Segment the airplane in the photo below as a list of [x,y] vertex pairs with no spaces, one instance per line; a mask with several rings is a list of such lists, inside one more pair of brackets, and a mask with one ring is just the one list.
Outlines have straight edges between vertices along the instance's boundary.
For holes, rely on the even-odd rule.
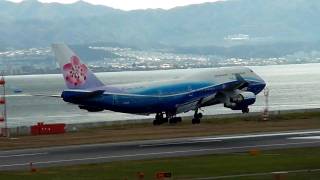
[[55,57],[61,69],[67,89],[62,91],[61,98],[66,102],[78,105],[80,109],[86,110],[89,112],[97,112],[107,110],[117,112],[144,115],[155,114],[154,125],[160,125],[166,123],[174,124],[182,121],[182,118],[176,115],[190,111],[194,111],[194,115],[192,120],[192,124],[199,124],[203,115],[198,111],[203,107],[222,104],[227,108],[234,110],[239,110],[245,113],[249,113],[249,106],[254,104],[256,100],[256,96],[265,88],[266,84],[264,80],[248,67],[240,67],[210,68],[199,71],[195,71],[174,79],[151,82],[145,82],[122,84],[106,85],[95,76],[95,75],[67,45],[63,44],[53,44],[52,47]]

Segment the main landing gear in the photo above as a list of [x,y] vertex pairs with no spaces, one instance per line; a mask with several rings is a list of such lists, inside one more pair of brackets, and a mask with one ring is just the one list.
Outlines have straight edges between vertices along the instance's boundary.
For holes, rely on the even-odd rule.
[[168,118],[164,118],[163,113],[157,113],[155,117],[155,120],[153,121],[153,125],[160,125],[168,122]]
[[169,120],[170,125],[171,124],[175,124],[178,123],[182,121],[182,118],[180,117],[171,117]]
[[195,110],[194,118],[192,120],[192,124],[200,124],[201,118],[203,117],[202,113],[198,113],[198,109]]
[[[165,124],[165,123],[174,124],[178,123],[182,121],[182,119],[181,117],[171,116],[170,114],[166,113],[166,117],[164,117],[164,113],[157,113],[155,117],[155,120],[153,121],[153,125],[156,125],[154,126]],[[203,117],[202,113],[198,113],[198,109],[196,109],[194,115],[194,116],[192,120],[192,124],[200,124],[201,118]]]
[[153,120],[153,125],[160,125],[165,123],[174,124],[178,123],[182,121],[182,118],[180,117],[169,117],[169,119],[167,115],[167,117],[164,117],[163,113],[157,113],[154,122]]

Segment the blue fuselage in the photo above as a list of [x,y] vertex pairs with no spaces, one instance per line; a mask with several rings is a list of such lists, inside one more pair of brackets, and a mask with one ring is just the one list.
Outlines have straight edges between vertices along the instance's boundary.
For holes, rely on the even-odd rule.
[[[178,108],[194,102],[199,102],[203,99],[207,99],[216,94],[233,90],[234,86],[238,83],[239,79],[236,79],[235,74],[240,74],[248,84],[246,87],[246,91],[256,94],[260,93],[266,85],[264,81],[251,70],[248,68],[221,68],[217,69],[207,69],[197,72],[193,72],[174,79],[154,82],[148,82],[109,86],[98,89],[90,90],[86,91],[66,90],[62,93],[62,96],[65,101],[86,107],[109,110],[119,112],[138,114],[147,114],[163,112],[169,112],[173,114],[179,113]],[[208,103],[201,105],[206,106],[221,103],[218,99]],[[98,93],[90,94],[87,92],[98,91]]]

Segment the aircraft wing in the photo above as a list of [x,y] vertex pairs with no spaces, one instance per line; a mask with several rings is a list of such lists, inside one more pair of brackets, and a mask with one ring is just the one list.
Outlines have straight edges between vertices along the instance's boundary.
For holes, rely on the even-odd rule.
[[232,91],[238,89],[240,90],[247,87],[250,84],[239,74],[235,74],[236,79],[237,80],[222,91]]
[[177,105],[176,109],[177,107],[177,113],[181,113],[188,112],[188,111],[196,109],[198,107],[199,101],[197,100],[195,101],[193,101],[178,105]]
[[[236,80],[236,81],[229,83],[227,86],[220,90],[213,92],[209,95],[203,98],[191,101],[177,106],[177,112],[179,113],[186,112],[190,110],[193,110],[200,107],[205,106],[211,105],[219,103],[219,99],[223,96],[224,92],[228,92],[233,91],[238,89],[240,90],[247,87],[249,83],[239,74],[235,74]],[[200,91],[211,88],[213,87],[209,87],[204,89],[198,90]]]

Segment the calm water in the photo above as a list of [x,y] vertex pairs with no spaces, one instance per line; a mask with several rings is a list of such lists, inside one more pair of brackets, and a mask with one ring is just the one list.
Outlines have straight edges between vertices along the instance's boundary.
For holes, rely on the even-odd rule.
[[[25,125],[29,125],[38,122],[46,122],[50,123],[57,122],[71,123],[82,122],[105,121],[122,120],[142,118],[149,118],[153,117],[140,116],[118,113],[107,111],[96,113],[88,113],[85,111],[79,110],[77,106],[65,103],[60,98],[33,97],[26,95],[27,93],[38,94],[60,94],[64,87],[64,83],[61,75],[30,75],[26,76],[11,76],[7,77],[7,89],[9,95],[7,99],[8,109],[8,122],[10,126]],[[270,90],[270,95],[269,102],[271,110],[304,109],[307,108],[320,108],[320,64],[305,64],[301,65],[284,65],[272,66],[250,67],[265,80]],[[191,70],[169,70],[168,71],[134,72],[98,73],[97,75],[107,84],[134,82],[143,81],[156,80],[162,78],[167,78],[187,73]],[[206,108],[204,114],[211,114],[234,113],[236,112],[222,107],[222,105],[218,105]],[[261,111],[264,107],[264,101],[263,92],[258,96],[256,104],[252,107],[252,111]],[[17,88],[24,90],[22,94],[16,94],[12,91]],[[187,115],[192,115],[192,113],[188,113]]]

